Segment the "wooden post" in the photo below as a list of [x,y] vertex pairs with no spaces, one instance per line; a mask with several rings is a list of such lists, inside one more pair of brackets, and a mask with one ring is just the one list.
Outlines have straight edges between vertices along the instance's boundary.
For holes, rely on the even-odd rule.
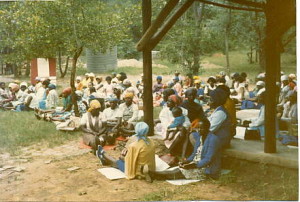
[[169,1],[161,11],[152,25],[151,23],[149,29],[145,30],[143,37],[141,39],[137,44],[137,46],[136,46],[138,51],[142,51],[147,43],[152,37],[158,29],[163,23],[166,18],[171,12],[177,4],[178,4],[179,0],[169,0]]
[[179,9],[175,11],[175,12],[167,21],[161,28],[152,38],[148,43],[150,49],[154,49],[156,45],[160,42],[165,35],[172,27],[176,22],[186,11],[192,5],[195,0],[188,0],[183,4],[181,5]]
[[269,5],[267,3],[266,12],[265,10],[266,18],[266,38],[265,42],[266,50],[266,75],[265,108],[265,132],[264,153],[276,153],[276,108],[277,100],[276,93],[277,95],[276,88],[276,79],[278,72],[280,69],[280,55],[279,46],[280,36],[277,32],[276,25],[276,15],[274,16],[273,8],[270,1],[268,1]]
[[[152,85],[152,59],[151,50],[153,49],[149,49],[147,45],[143,51],[143,63],[144,85],[143,104],[144,116],[144,120],[149,126],[149,136],[154,135],[154,131],[153,110],[153,106]],[[142,9],[143,29],[143,33],[146,33],[147,29],[151,26],[151,22],[152,10],[151,0],[143,0],[142,5]]]

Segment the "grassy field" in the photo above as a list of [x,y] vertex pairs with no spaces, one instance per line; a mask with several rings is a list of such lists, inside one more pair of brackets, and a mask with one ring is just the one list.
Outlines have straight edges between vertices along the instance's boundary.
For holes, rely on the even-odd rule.
[[79,132],[67,132],[57,131],[54,124],[46,121],[36,119],[33,112],[13,112],[7,111],[5,112],[1,111],[0,114],[0,147],[2,151],[5,151],[15,155],[19,154],[21,148],[32,145],[39,144],[45,145],[47,147],[53,147],[64,143],[70,140],[77,139],[81,133]]

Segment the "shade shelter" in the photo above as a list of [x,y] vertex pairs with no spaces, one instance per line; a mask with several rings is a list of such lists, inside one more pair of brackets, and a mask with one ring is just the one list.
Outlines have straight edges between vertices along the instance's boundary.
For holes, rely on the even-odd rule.
[[262,1],[240,0],[228,0],[222,1],[210,0],[187,0],[183,1],[175,0],[169,0],[165,6],[158,15],[156,19],[151,24],[152,7],[151,0],[143,0],[142,3],[143,29],[144,34],[137,45],[137,50],[142,51],[143,53],[143,69],[145,81],[144,100],[144,114],[144,121],[147,122],[153,131],[153,126],[152,81],[152,63],[151,52],[176,22],[187,10],[195,1],[198,1],[203,3],[226,8],[248,11],[264,12],[266,19],[266,37],[264,41],[266,56],[265,68],[266,74],[266,95],[267,99],[265,105],[266,109],[265,116],[265,124],[266,128],[264,152],[269,153],[276,153],[276,136],[275,138],[276,129],[275,125],[276,121],[276,108],[277,98],[276,83],[279,78],[281,69],[280,66],[280,55],[282,48],[282,36],[290,28],[296,24],[296,0],[270,0]]

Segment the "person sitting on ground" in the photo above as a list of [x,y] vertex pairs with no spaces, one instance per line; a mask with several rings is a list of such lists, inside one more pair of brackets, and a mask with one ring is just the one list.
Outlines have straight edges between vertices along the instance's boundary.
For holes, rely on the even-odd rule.
[[102,90],[103,88],[103,95],[104,93],[105,98],[108,98],[114,94],[114,85],[112,83],[112,77],[108,76],[107,76],[105,80],[106,80],[106,84],[104,84]]
[[125,103],[120,104],[120,106],[119,107],[122,112],[122,127],[121,129],[125,136],[127,135],[131,135],[135,132],[133,131],[135,123],[138,119],[138,107],[137,105],[133,103],[133,96],[135,96],[131,93],[127,93],[124,97]]
[[31,111],[38,107],[38,103],[34,92],[35,90],[33,86],[29,86],[28,89],[28,95],[25,100],[24,103],[21,104],[17,106],[16,111],[20,112],[21,111]]
[[118,104],[118,100],[117,98],[112,96],[112,97],[108,99],[109,103],[110,103],[110,107],[105,109],[104,110],[102,114],[102,120],[106,122],[107,124],[107,133],[112,133],[116,136],[118,135],[119,131],[119,127],[121,126],[122,118],[122,112],[119,108]]
[[49,109],[55,109],[57,107],[59,98],[57,93],[55,89],[56,89],[56,85],[54,84],[49,84],[48,87],[48,91],[49,89],[48,94],[46,100],[46,108]]
[[174,119],[172,123],[168,126],[168,131],[167,129],[166,137],[162,140],[172,140],[175,136],[177,132],[178,132],[180,127],[182,127],[184,122],[185,122],[185,118],[182,114],[182,109],[179,107],[174,107],[172,110],[172,112]]
[[137,178],[146,178],[147,181],[152,181],[149,175],[149,171],[155,171],[155,145],[153,141],[147,137],[149,130],[149,126],[144,122],[138,122],[135,127],[135,135],[130,138],[131,140],[126,143],[125,149],[121,152],[121,156],[119,160],[117,160],[110,156],[105,152],[101,146],[98,146],[97,155],[102,165],[110,165],[124,172],[125,172],[126,178],[130,180]]
[[154,83],[153,89],[153,93],[159,92],[163,92],[163,91],[162,76],[157,76],[156,79],[157,83],[155,85]]
[[0,82],[0,103],[1,101],[1,100],[8,99],[8,93],[6,87],[5,82]]
[[205,140],[203,147],[201,151],[201,160],[197,162],[193,162],[194,158],[196,157],[194,153],[189,157],[187,162],[180,163],[180,167],[188,169],[189,168],[205,168],[205,174],[209,177],[215,179],[219,177],[221,169],[221,161],[222,151],[229,145],[231,137],[231,123],[230,118],[226,110],[223,106],[225,104],[227,97],[226,92],[219,87],[211,92],[210,97],[211,99],[210,106],[214,111],[209,118],[210,124],[209,134]]
[[1,103],[1,106],[7,109],[12,109],[14,108],[12,102],[16,100],[16,93],[19,89],[19,85],[14,83],[9,83],[8,88],[9,89],[7,99],[5,99],[1,100],[0,105]]
[[169,96],[175,94],[175,93],[174,89],[168,88],[164,90],[163,93],[163,100],[160,104],[160,106],[165,107],[167,107],[167,103]]
[[260,109],[260,111],[258,117],[250,120],[251,121],[244,121],[243,125],[245,126],[249,126],[248,130],[259,130],[261,138],[264,138],[265,134],[265,129],[264,125],[265,117],[265,92],[262,92],[258,97],[258,103],[262,105]]
[[211,76],[210,76],[207,81],[207,85],[205,86],[204,93],[206,97],[207,95],[207,98],[210,94],[210,92],[214,90],[215,88],[216,90],[216,81],[215,77]]
[[[185,121],[183,125],[185,127],[182,127],[172,140],[166,140],[164,141],[165,145],[169,150],[171,155],[180,155],[184,158],[185,156],[189,156],[192,151],[188,151],[187,149],[189,137],[188,138],[188,133],[187,131],[190,126],[190,123],[189,118],[187,118],[188,111],[186,109],[182,108],[182,112],[185,117]],[[162,135],[165,139],[167,131],[168,127],[172,122],[174,119],[172,112],[173,107],[180,107],[182,103],[182,99],[178,96],[173,94],[169,96],[167,104],[167,107],[163,107],[159,115],[159,118],[161,122],[162,130]]]
[[[192,145],[195,145],[197,139],[202,138],[203,143],[208,133],[209,126],[210,124],[205,114],[201,105],[195,102],[196,95],[197,91],[196,88],[188,88],[186,92],[185,93],[185,97],[188,99],[183,102],[182,107],[188,110],[188,116],[189,120],[191,123],[191,133],[190,138]],[[199,130],[200,128],[200,122],[202,126],[203,126],[201,131]]]
[[76,79],[75,86],[76,90],[81,90],[79,91],[83,90],[83,83],[80,81],[83,79],[79,76],[77,76]]
[[81,81],[83,85],[84,86],[88,86],[88,83],[90,83],[89,73],[85,73],[85,78]]
[[280,125],[279,125],[281,130],[288,130],[291,123],[294,124],[298,122],[298,118],[297,101],[297,92],[293,91],[290,91],[287,96],[287,102],[284,104],[283,109],[282,116],[278,118],[280,118]]
[[172,88],[176,91],[175,92],[178,96],[182,96],[182,93],[183,89],[181,83],[179,81],[179,77],[177,76],[176,75],[173,79],[173,84],[174,84]]
[[90,104],[90,108],[89,108],[87,113],[83,114],[80,121],[81,128],[84,133],[83,136],[83,141],[85,145],[91,146],[94,152],[95,153],[98,147],[98,145],[103,144],[105,143],[105,139],[100,136],[105,132],[106,128],[105,126],[106,124],[101,119],[102,114],[101,116],[100,110],[101,106],[100,102],[96,100],[92,100]]

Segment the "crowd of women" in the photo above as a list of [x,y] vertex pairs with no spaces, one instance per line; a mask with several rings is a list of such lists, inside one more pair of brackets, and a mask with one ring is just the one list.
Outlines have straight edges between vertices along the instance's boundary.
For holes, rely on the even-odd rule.
[[[104,79],[100,76],[96,76],[92,73],[86,73],[84,77],[76,77],[75,88],[75,98],[72,97],[72,91],[70,87],[64,89],[59,95],[56,91],[56,85],[51,83],[49,79],[36,78],[36,84],[28,86],[25,82],[20,83],[16,82],[9,84],[7,89],[5,83],[0,82],[0,106],[5,109],[11,109],[17,111],[27,111],[34,110],[37,118],[44,118],[55,121],[64,121],[72,116],[75,106],[74,101],[76,101],[80,115],[80,126],[83,132],[83,142],[92,147],[103,164],[111,164],[126,172],[128,179],[151,172],[152,176],[168,176],[173,178],[175,174],[154,172],[155,164],[154,158],[155,148],[151,140],[147,137],[149,128],[146,123],[138,122],[141,118],[140,112],[143,107],[143,75],[135,84],[127,78],[126,74],[122,72],[118,74],[113,73]],[[155,121],[155,131],[163,136],[164,143],[172,156],[181,156],[179,166],[184,169],[195,168],[203,168],[206,175],[215,179],[220,175],[222,151],[230,145],[230,141],[235,134],[237,122],[236,115],[236,109],[260,109],[259,116],[248,123],[250,129],[260,130],[260,135],[264,137],[264,108],[265,74],[261,73],[255,78],[256,86],[251,90],[251,85],[246,73],[233,73],[229,76],[223,71],[217,75],[209,77],[206,82],[198,76],[189,75],[182,77],[177,71],[171,81],[163,82],[163,76],[157,76],[153,88],[153,105],[161,108],[159,119]],[[278,84],[278,113],[279,125],[284,131],[289,123],[297,123],[297,83],[295,74],[286,75],[282,73],[281,80]],[[125,158],[118,161],[106,155],[102,148],[106,144],[113,144],[118,136],[128,137],[133,135],[134,139],[121,154]],[[58,107],[59,97],[63,98],[63,107]]]

